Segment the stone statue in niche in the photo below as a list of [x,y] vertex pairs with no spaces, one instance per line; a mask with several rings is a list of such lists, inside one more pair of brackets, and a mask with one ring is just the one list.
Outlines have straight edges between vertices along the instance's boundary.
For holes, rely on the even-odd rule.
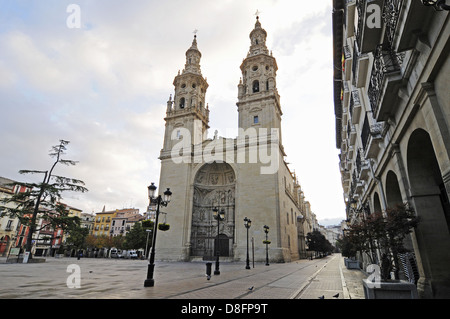
[[210,180],[212,185],[217,185],[219,178],[220,177],[216,174],[211,174],[210,176]]

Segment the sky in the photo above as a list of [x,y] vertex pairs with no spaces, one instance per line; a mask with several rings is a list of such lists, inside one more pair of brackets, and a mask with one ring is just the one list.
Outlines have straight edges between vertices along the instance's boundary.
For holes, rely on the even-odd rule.
[[295,172],[307,199],[321,225],[336,224],[346,217],[339,168],[338,150],[335,144],[335,123],[333,97],[331,0],[317,0],[307,3],[296,0],[219,0],[163,1],[135,0],[129,1],[107,0],[0,0],[0,176],[20,181],[41,180],[41,176],[19,175],[19,169],[48,170],[53,162],[48,155],[50,148],[62,139],[70,141],[64,158],[79,161],[75,167],[58,166],[55,174],[84,180],[88,193],[66,193],[63,202],[89,213],[132,207],[145,211],[148,204],[147,187],[152,181],[158,186],[160,167],[159,153],[162,148],[167,100],[174,92],[173,81],[179,70],[184,69],[186,51],[191,45],[196,29],[198,47],[202,54],[201,69],[209,84],[206,96],[210,111],[209,138],[216,129],[221,137],[235,138],[227,134],[238,126],[237,100],[240,66],[250,47],[249,35],[256,22],[255,12],[259,11],[259,20],[268,34],[266,44],[278,63],[277,85],[282,107],[282,138],[290,169]]

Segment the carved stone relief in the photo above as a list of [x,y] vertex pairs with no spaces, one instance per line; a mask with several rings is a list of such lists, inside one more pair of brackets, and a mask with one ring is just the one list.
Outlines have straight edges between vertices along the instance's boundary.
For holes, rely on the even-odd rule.
[[220,242],[219,247],[221,256],[229,256],[233,254],[229,247],[233,247],[235,226],[234,218],[235,198],[235,175],[233,170],[228,163],[215,163],[205,164],[198,172],[194,180],[194,188],[192,221],[191,244],[191,256],[201,256],[205,258],[212,258],[215,254],[215,245],[217,245],[217,222],[213,216],[213,208],[224,209],[225,213],[224,221],[220,221],[219,228]]

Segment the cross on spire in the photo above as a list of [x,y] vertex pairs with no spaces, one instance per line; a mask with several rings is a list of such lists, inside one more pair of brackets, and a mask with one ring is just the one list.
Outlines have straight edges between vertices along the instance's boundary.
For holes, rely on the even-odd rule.
[[259,16],[261,12],[260,12],[258,9],[255,13],[256,18],[259,19]]
[[198,29],[194,29],[193,34],[194,32],[194,37],[196,37],[197,32],[198,34]]

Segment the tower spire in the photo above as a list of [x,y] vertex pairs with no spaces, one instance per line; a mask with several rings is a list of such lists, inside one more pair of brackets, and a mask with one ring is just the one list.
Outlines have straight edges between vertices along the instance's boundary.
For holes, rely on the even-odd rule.
[[202,56],[197,46],[197,30],[194,30],[194,39],[193,39],[191,47],[186,51],[186,57],[185,72],[193,73],[201,75],[200,62],[201,56]]
[[267,49],[266,44],[267,32],[262,28],[261,23],[259,20],[259,11],[255,12],[256,17],[256,21],[254,29],[251,31],[250,36],[251,44],[248,56],[264,53],[262,54],[268,54],[269,50]]

